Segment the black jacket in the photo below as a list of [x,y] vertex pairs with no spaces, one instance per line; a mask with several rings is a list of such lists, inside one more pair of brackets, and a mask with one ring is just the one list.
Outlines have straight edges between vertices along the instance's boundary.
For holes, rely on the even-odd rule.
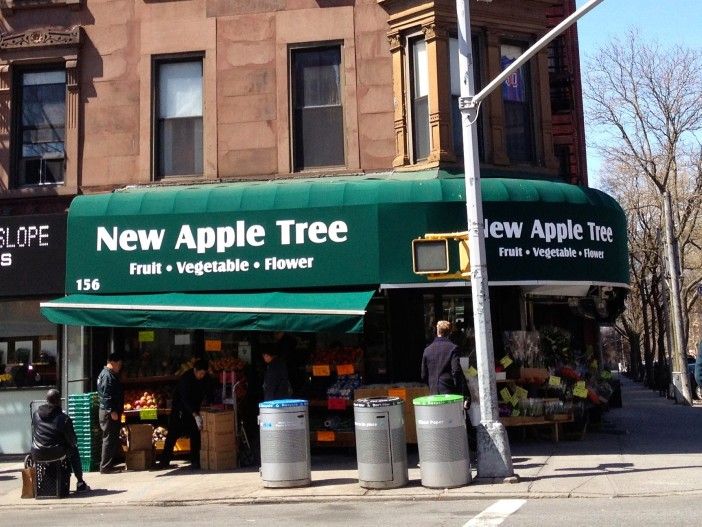
[[424,351],[421,366],[421,379],[429,385],[430,395],[443,394],[453,394],[462,395],[469,399],[469,394],[463,372],[460,365],[458,347],[446,337],[437,337]]
[[49,461],[59,459],[71,453],[77,446],[77,440],[71,419],[62,410],[59,406],[44,404],[35,411],[32,417],[32,446],[31,451],[34,458],[38,460]]
[[264,394],[264,401],[267,401],[290,398],[291,394],[291,388],[286,365],[283,359],[275,357],[267,366],[264,376],[263,388]]
[[118,377],[110,368],[104,367],[97,379],[97,391],[99,395],[100,405],[100,409],[110,412],[122,413],[124,406],[124,392],[122,384]]
[[182,375],[179,380],[173,395],[172,409],[174,412],[181,411],[189,415],[200,411],[201,406],[208,393],[208,376],[199,381],[195,376],[194,370],[192,369]]

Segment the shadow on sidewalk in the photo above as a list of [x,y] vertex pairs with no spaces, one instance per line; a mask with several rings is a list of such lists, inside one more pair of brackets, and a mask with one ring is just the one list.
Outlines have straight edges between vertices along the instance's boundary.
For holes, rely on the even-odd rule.
[[[702,469],[702,465],[695,465],[675,467],[666,467],[637,469],[607,470],[607,467],[613,464],[604,464],[602,469],[598,467],[590,468],[579,467],[570,469],[556,469],[560,471],[572,471],[575,473],[567,474],[557,474],[528,477],[520,477],[520,481],[525,482],[532,482],[553,479],[559,479],[583,477],[590,477],[598,475],[615,475],[654,472],[695,469]],[[631,465],[624,463],[620,465]]]
[[340,485],[358,483],[358,478],[331,478],[329,479],[325,479],[315,480],[311,482],[311,487],[318,487]]
[[80,493],[72,492],[69,497],[74,498],[80,499],[114,495],[124,493],[128,491],[124,490],[119,490],[99,489],[91,488],[90,491]]

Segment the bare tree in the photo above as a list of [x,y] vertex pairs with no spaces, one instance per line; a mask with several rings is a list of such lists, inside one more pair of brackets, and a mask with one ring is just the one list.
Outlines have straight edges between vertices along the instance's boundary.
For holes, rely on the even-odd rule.
[[[638,288],[642,308],[638,327],[643,330],[644,347],[650,346],[653,338],[658,348],[665,345],[666,324],[659,324],[666,311],[671,323],[669,329],[674,342],[673,365],[680,372],[683,397],[690,404],[691,398],[685,358],[689,329],[689,311],[696,301],[695,288],[700,279],[700,248],[696,237],[700,228],[699,208],[702,195],[702,57],[699,51],[679,46],[667,49],[643,41],[637,31],[631,30],[625,38],[613,40],[599,51],[588,63],[586,79],[586,96],[589,106],[589,122],[605,132],[605,140],[597,145],[605,160],[604,167],[610,174],[610,182],[625,179],[626,191],[633,189],[643,192],[645,203],[637,203],[633,196],[623,203],[625,209],[639,221],[643,219],[635,207],[652,207],[655,213],[646,216],[647,226],[640,232],[630,232],[631,240],[637,244],[641,236],[641,246],[632,245],[634,286]],[[661,305],[660,277],[665,279],[668,303]],[[669,214],[664,214],[667,199],[672,203]],[[660,252],[661,245],[668,251],[664,256]],[[622,202],[622,196],[615,190],[615,194]]]

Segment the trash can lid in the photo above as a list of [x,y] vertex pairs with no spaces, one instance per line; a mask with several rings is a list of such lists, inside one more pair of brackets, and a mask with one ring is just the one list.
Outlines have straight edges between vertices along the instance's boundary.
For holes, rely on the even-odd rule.
[[354,407],[365,408],[388,407],[391,406],[400,405],[404,403],[403,399],[399,397],[391,396],[380,396],[376,397],[371,397],[358,399],[354,401],[353,405]]
[[413,399],[413,404],[416,406],[429,406],[455,403],[463,401],[463,396],[451,394],[443,394],[441,395],[435,395],[425,396]]
[[266,401],[259,403],[259,408],[279,408],[296,407],[303,406],[307,407],[309,403],[307,400],[295,399],[281,399],[279,400]]

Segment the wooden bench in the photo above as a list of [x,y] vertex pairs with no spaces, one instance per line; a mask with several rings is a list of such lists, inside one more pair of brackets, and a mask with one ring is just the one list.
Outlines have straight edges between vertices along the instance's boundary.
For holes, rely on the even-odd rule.
[[547,419],[544,417],[537,417],[515,416],[500,417],[500,420],[505,427],[516,427],[539,426],[552,427],[552,438],[554,442],[558,442],[560,434],[560,425],[563,423],[573,422],[573,418],[572,414],[558,414],[552,419]]

